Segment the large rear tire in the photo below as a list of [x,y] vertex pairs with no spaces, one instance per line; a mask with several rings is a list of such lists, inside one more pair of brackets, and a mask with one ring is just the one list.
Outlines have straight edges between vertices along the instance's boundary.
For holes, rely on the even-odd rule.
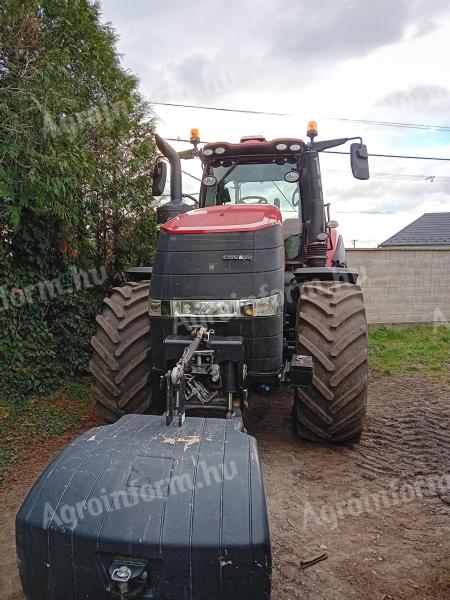
[[294,408],[293,413],[296,429],[300,437],[309,441],[331,443],[350,443],[359,441],[363,431],[366,411],[368,378],[367,325],[362,291],[358,285],[338,282],[307,282],[300,288],[300,300],[297,307],[296,328],[297,354],[313,356],[314,374],[312,387],[306,389],[297,388],[294,393]]
[[152,368],[150,334],[150,325],[148,311],[149,281],[136,283],[130,282],[113,289],[110,297],[105,298],[103,311],[96,319],[98,326],[96,333],[91,341],[93,355],[90,364],[90,370],[93,377],[92,391],[99,411],[107,422],[113,422],[125,414],[154,412],[157,407],[157,400],[152,392]]

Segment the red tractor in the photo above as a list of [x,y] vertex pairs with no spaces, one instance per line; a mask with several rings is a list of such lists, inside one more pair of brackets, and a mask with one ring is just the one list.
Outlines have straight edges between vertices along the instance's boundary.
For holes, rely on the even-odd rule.
[[[186,410],[200,409],[230,417],[246,407],[250,390],[259,388],[267,392],[286,382],[294,388],[294,422],[300,437],[320,442],[355,442],[362,436],[367,392],[367,335],[363,295],[357,283],[357,272],[347,267],[343,241],[323,199],[319,152],[347,143],[349,138],[315,141],[317,124],[311,122],[308,128],[309,144],[295,138],[267,141],[261,136],[244,137],[239,144],[224,142],[208,143],[200,150],[198,129],[192,132],[193,149],[179,153],[157,135],[157,144],[162,156],[156,167],[153,194],[162,195],[169,161],[171,170],[170,202],[158,208],[159,238],[153,267],[130,269],[130,275],[139,280],[114,289],[97,321],[99,326],[92,343],[94,351],[90,369],[95,380],[93,388],[100,410],[109,422],[124,414],[168,411],[182,417]],[[200,158],[204,171],[196,210],[184,202],[180,158]],[[352,173],[358,179],[369,178],[367,149],[359,137],[350,147]],[[196,341],[185,359],[185,351],[195,336]]]
[[[255,438],[246,433],[241,416],[252,389],[269,390],[288,383],[294,390],[294,423],[301,438],[325,442],[356,442],[363,431],[367,390],[367,339],[364,303],[356,272],[346,267],[344,247],[324,207],[318,152],[348,142],[347,138],[315,142],[315,126],[310,126],[310,144],[298,139],[245,138],[238,144],[217,142],[198,149],[198,135],[193,135],[194,148],[181,157],[200,157],[204,169],[197,209],[183,202],[180,155],[157,135],[157,146],[171,167],[171,201],[158,209],[160,230],[153,268],[138,267],[130,273],[138,280],[114,289],[97,321],[99,327],[92,341],[94,355],[91,364],[96,399],[105,418],[113,424],[93,429],[70,444],[43,473],[18,512],[16,530],[18,565],[26,598],[36,600],[115,600],[269,600],[271,593],[271,546],[263,483]],[[361,140],[350,147],[353,175],[361,180],[369,177],[367,151]],[[154,180],[154,195],[162,194],[167,168],[161,157]]]

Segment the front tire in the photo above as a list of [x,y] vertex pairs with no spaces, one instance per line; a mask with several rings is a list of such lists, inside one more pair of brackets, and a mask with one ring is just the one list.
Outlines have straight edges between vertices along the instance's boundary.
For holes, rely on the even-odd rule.
[[93,355],[89,366],[93,379],[92,392],[97,404],[97,408],[106,421],[113,422],[125,414],[154,412],[157,405],[155,395],[152,390],[152,368],[149,315],[148,311],[149,281],[139,282],[129,282],[120,287],[114,288],[110,297],[104,299],[104,310],[96,319],[98,326],[97,330],[91,341]]
[[307,282],[301,286],[296,321],[296,332],[297,354],[313,356],[314,374],[312,387],[305,389],[297,388],[294,393],[294,408],[293,413],[296,430],[301,438],[315,442],[338,443],[350,443],[359,441],[363,431],[366,411],[368,379],[368,355],[367,326],[363,296],[360,286],[348,283],[336,282]]

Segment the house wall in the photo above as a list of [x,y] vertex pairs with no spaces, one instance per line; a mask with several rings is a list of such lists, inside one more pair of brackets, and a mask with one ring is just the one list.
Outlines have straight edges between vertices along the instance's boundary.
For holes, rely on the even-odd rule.
[[435,247],[347,249],[348,266],[357,269],[360,273],[359,283],[362,284],[367,309],[368,323],[373,326],[392,325],[398,326],[417,323],[450,323],[450,247]]

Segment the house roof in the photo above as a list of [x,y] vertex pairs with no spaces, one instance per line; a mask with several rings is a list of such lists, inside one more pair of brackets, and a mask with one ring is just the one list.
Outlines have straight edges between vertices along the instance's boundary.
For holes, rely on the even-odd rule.
[[440,213],[426,213],[419,218],[391,237],[380,244],[381,247],[390,246],[418,246],[433,245],[437,246],[450,245],[450,212],[444,212]]

